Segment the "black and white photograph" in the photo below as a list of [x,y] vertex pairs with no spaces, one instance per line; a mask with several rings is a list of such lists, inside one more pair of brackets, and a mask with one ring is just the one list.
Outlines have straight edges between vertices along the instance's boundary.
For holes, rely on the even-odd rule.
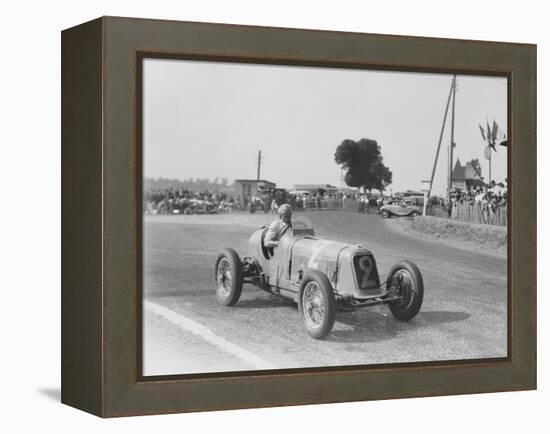
[[507,77],[415,72],[257,64],[144,57],[142,61],[142,154],[143,273],[142,364],[144,376],[482,359],[507,357],[507,142],[508,84]]
[[348,430],[433,434],[538,433],[548,425],[550,316],[550,279],[544,269],[550,258],[550,187],[549,108],[550,27],[543,2],[444,2],[432,0],[373,2],[345,0],[337,2],[222,0],[157,1],[125,0],[63,3],[30,1],[4,3],[2,90],[2,247],[2,363],[4,397],[3,432],[40,432],[49,427],[60,433],[109,434],[169,432],[243,434],[337,433]]

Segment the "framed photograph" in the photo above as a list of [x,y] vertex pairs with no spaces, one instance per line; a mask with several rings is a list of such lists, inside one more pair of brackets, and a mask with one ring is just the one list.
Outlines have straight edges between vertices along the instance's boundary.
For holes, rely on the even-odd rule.
[[536,385],[536,49],[535,45],[106,17],[62,31],[62,402],[103,417],[535,389]]

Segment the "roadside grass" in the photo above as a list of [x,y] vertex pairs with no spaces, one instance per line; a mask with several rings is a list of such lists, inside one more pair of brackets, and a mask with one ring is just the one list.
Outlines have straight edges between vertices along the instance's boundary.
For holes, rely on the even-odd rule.
[[457,247],[470,249],[500,256],[506,256],[507,248],[507,227],[471,223],[447,218],[428,216],[419,216],[412,219],[406,218],[392,219],[392,224],[395,220],[397,226],[409,233],[419,235],[425,238],[446,243],[451,243]]

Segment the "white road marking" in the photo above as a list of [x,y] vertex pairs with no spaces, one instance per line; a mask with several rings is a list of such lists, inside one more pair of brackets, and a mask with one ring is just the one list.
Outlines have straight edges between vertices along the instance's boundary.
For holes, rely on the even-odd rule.
[[192,333],[202,338],[226,352],[231,354],[251,365],[256,369],[276,369],[276,366],[264,360],[260,357],[237,345],[232,343],[217,335],[208,328],[203,325],[172,310],[151,301],[145,300],[143,301],[145,309],[161,317],[184,330]]

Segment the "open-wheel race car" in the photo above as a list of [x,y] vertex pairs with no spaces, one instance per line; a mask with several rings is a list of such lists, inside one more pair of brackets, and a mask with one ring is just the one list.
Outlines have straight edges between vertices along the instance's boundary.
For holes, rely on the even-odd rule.
[[312,338],[323,339],[332,331],[337,309],[351,311],[368,306],[387,304],[395,319],[406,321],[411,319],[419,312],[423,299],[423,278],[418,268],[412,261],[404,260],[396,263],[391,269],[386,280],[381,283],[375,259],[371,251],[364,246],[315,238],[313,229],[297,221],[291,229],[284,234],[276,248],[266,246],[265,239],[267,228],[263,227],[254,232],[249,239],[247,256],[241,258],[234,249],[226,248],[219,253],[215,266],[216,295],[220,302],[228,306],[234,305],[239,300],[244,282],[269,292],[291,299],[297,303],[307,331]]

